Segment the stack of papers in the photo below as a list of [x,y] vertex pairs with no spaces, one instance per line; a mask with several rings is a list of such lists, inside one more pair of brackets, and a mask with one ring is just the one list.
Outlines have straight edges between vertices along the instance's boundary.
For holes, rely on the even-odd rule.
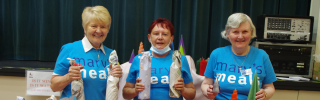
[[310,81],[310,79],[308,78],[299,77],[293,76],[295,77],[291,76],[289,78],[281,77],[277,77],[277,79],[288,81]]

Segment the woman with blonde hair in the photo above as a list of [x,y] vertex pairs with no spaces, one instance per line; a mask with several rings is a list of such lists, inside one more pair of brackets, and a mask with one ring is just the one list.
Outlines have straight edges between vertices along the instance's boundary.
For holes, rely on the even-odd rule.
[[[108,10],[102,6],[95,6],[93,7],[87,7],[83,10],[82,17],[82,24],[84,31],[85,35],[83,39],[75,42],[66,44],[61,47],[60,53],[57,59],[53,75],[51,79],[51,89],[54,91],[62,91],[61,98],[69,97],[72,96],[71,91],[71,85],[70,83],[74,80],[83,79],[84,95],[86,100],[105,100],[106,92],[107,76],[112,75],[116,77],[122,77],[122,70],[119,65],[113,66],[109,65],[108,59],[110,54],[113,51],[102,44],[106,38],[111,26],[111,17]],[[76,63],[81,65],[80,66],[70,65],[68,58],[75,59]],[[107,68],[108,64],[111,68],[109,74]]]

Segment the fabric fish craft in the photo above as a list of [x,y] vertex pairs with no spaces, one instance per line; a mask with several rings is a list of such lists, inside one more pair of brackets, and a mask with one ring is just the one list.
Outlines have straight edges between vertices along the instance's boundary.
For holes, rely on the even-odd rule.
[[[75,80],[74,79],[71,83],[71,90],[72,96],[70,97],[74,98],[75,96],[76,100],[85,100],[84,91],[83,82],[82,77],[81,79]],[[70,65],[76,66],[80,66],[80,64],[77,64],[75,60],[76,59],[67,58],[69,61]]]
[[220,87],[218,79],[217,78],[219,77],[216,77],[215,82],[214,80],[213,88],[212,92],[220,93]]
[[172,61],[173,61],[170,67],[170,79],[169,88],[170,86],[169,91],[169,96],[172,98],[179,98],[181,95],[180,91],[176,90],[174,86],[175,83],[178,82],[178,79],[181,78],[181,65],[182,67],[181,58],[181,53],[177,50],[176,49],[173,53],[172,57]]
[[[106,100],[117,100],[118,96],[118,94],[119,88],[118,90],[119,77],[115,77],[111,75],[110,76],[110,72],[108,72],[109,74],[107,82]],[[112,64],[112,67],[116,66],[118,63],[118,58],[117,54],[115,50],[113,50],[110,55],[109,58],[109,63]]]
[[150,52],[142,52],[142,56],[140,57],[140,61],[139,76],[141,79],[141,83],[144,84],[145,87],[144,90],[139,93],[138,98],[139,99],[148,99],[150,98],[151,80],[151,63]]

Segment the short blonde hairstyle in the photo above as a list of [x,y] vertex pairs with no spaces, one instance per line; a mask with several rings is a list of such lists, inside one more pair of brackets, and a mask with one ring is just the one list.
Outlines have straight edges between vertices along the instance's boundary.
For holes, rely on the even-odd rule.
[[101,22],[110,28],[111,22],[111,17],[108,10],[105,7],[101,6],[96,6],[92,7],[87,7],[83,10],[82,17],[82,25],[85,30],[87,25],[90,21],[92,21]]
[[225,27],[225,30],[221,32],[221,34],[222,38],[223,38],[227,40],[229,40],[227,36],[227,35],[229,32],[231,28],[237,28],[239,27],[241,23],[245,22],[249,22],[250,23],[250,27],[252,32],[251,39],[256,37],[256,29],[252,22],[251,18],[245,14],[243,13],[235,13],[231,15],[230,15],[228,19],[227,23]]

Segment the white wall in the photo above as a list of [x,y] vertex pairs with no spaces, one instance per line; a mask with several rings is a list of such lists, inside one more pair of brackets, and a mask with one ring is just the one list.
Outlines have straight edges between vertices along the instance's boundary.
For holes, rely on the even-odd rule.
[[[310,15],[310,16],[314,16],[314,20],[313,35],[313,41],[316,41],[316,50],[315,54],[320,54],[320,46],[317,45],[320,45],[320,34],[319,35],[316,33],[320,33],[320,20],[319,21],[320,17],[320,0],[311,0]],[[316,59],[316,60],[320,60],[320,59]]]
[[[25,77],[6,76],[0,76],[0,99],[3,100],[16,100],[16,96],[21,96],[25,98],[25,100],[45,100],[51,96],[29,96],[25,95],[26,93],[26,82]],[[60,97],[58,97],[56,98],[59,100]]]
[[313,34],[312,41],[316,41],[317,35],[318,25],[319,27],[318,23],[319,25],[318,21],[319,17],[319,10],[320,0],[311,0],[310,15],[310,16],[314,16],[314,21]]

